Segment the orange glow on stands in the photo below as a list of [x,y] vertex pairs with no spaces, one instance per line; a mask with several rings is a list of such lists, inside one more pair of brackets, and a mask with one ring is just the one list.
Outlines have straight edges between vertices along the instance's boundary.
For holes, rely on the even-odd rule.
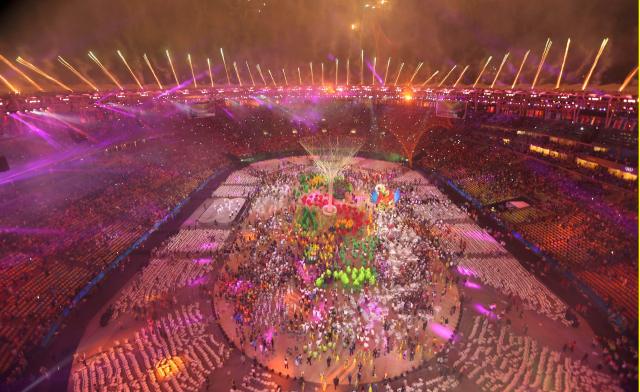
[[412,93],[407,91],[403,95],[403,99],[406,101],[410,101],[414,98],[413,97]]
[[88,85],[89,87],[99,93],[99,89],[90,81],[83,75],[72,66],[64,59],[60,56],[58,56],[58,61],[64,65],[66,67],[80,79]]
[[69,87],[51,76],[43,71],[42,70],[26,60],[25,60],[19,56],[16,60],[17,62],[26,67],[37,73],[47,79],[53,82],[61,87],[66,90],[73,92],[73,90]]
[[174,377],[178,374],[185,369],[185,365],[182,359],[178,356],[171,357],[165,358],[158,362],[153,370],[158,381],[165,381],[170,379]]
[[111,74],[108,70],[98,59],[92,51],[89,51],[88,55],[101,69],[113,82],[120,90],[124,90],[124,88],[120,85],[119,81],[115,78],[115,76]]
[[122,60],[132,77],[141,90],[143,90],[144,89],[142,85],[134,73],[126,60],[122,54],[120,50],[117,50],[117,53]]
[[590,69],[586,77],[582,86],[581,90],[585,91],[587,87],[591,77],[604,50],[608,42],[608,38],[605,38],[602,42],[598,52]]
[[163,87],[152,66],[145,52],[143,55],[143,58],[145,62],[146,63],[155,79],[158,86],[162,91]]
[[42,92],[44,92],[44,89],[13,64],[12,62],[2,55],[0,55],[0,60],[6,64],[8,66],[15,72],[19,74],[20,76],[26,80],[37,89]]
[[517,84],[518,79],[521,72],[528,56],[530,52],[528,49],[524,56],[517,73],[516,74],[513,82],[511,88],[514,89]]

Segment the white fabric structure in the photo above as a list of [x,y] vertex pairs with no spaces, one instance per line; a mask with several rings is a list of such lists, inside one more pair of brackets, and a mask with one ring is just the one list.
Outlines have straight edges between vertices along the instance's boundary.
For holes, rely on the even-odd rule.
[[228,236],[229,231],[216,229],[181,229],[176,235],[172,236],[158,252],[161,255],[172,253],[199,253],[208,254],[212,253],[222,245]]

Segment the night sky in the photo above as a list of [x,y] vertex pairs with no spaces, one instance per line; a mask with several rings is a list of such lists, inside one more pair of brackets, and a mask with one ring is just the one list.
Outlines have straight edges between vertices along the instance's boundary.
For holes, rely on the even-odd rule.
[[119,66],[114,50],[121,49],[136,69],[144,68],[141,56],[145,51],[158,65],[163,75],[167,72],[163,50],[170,49],[178,59],[178,71],[186,74],[186,53],[191,53],[197,67],[204,68],[206,56],[219,63],[219,48],[223,47],[231,60],[257,62],[273,68],[307,66],[309,61],[329,63],[334,55],[358,64],[361,47],[367,58],[376,55],[381,65],[390,55],[395,66],[402,60],[406,62],[407,71],[412,71],[419,60],[425,62],[423,74],[457,64],[460,68],[470,63],[469,79],[473,77],[487,56],[493,55],[492,65],[487,72],[494,71],[505,52],[510,51],[510,59],[504,68],[505,75],[513,74],[527,48],[532,50],[523,78],[530,80],[548,36],[553,43],[541,81],[550,84],[559,67],[567,37],[572,40],[566,68],[568,83],[577,83],[584,77],[603,38],[610,38],[593,79],[595,83],[619,83],[638,62],[638,4],[636,0],[518,0],[508,1],[486,0],[388,0],[381,5],[381,1],[321,0],[219,0],[21,0],[3,3],[0,9],[0,52],[12,59],[20,55],[50,70],[63,74],[54,57],[61,55],[84,69],[94,68],[87,56],[87,50],[93,50],[107,66]]

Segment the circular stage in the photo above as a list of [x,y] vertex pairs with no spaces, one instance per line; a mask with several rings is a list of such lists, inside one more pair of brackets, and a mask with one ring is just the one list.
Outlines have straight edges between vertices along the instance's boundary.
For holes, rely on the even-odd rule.
[[[407,373],[433,358],[444,349],[454,334],[460,313],[459,292],[445,260],[428,245],[433,238],[431,223],[421,219],[416,209],[422,190],[432,188],[421,175],[393,163],[358,158],[333,184],[333,198],[329,197],[327,179],[316,170],[307,158],[260,162],[242,170],[249,174],[267,176],[266,185],[259,189],[244,220],[238,223],[228,259],[216,283],[214,305],[222,327],[228,336],[244,354],[276,372],[318,383],[370,383]],[[330,208],[335,214],[322,213]]]

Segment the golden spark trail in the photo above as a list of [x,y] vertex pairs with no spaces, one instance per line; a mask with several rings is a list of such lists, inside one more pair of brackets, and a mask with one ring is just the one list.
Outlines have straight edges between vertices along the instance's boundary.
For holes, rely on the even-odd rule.
[[170,54],[168,50],[165,51],[169,63],[176,83],[176,85],[178,88],[180,85],[172,60]]
[[163,90],[163,87],[152,66],[150,61],[147,56],[145,52],[143,55],[143,59],[144,59],[151,72],[154,77],[159,88],[159,89]]
[[373,61],[372,74],[372,82],[371,84],[372,86],[375,85],[376,67],[377,59],[374,55]]
[[35,66],[35,65],[20,57],[17,57],[16,61],[26,67],[37,73],[47,79],[55,83],[61,87],[71,92],[73,92],[73,90],[69,87],[51,76],[39,68]]
[[187,57],[191,72],[193,80],[194,86],[196,89],[197,87],[197,82],[195,76],[194,69],[193,67],[191,57],[189,53]]
[[365,50],[361,49],[361,65],[360,80],[360,84],[363,85],[365,84],[364,79],[364,51]]
[[559,89],[563,73],[565,66],[565,64],[567,57],[570,45],[570,38],[568,38],[567,41],[560,70],[558,76],[557,81],[555,87],[555,89]]
[[588,73],[586,78],[585,79],[581,89],[582,91],[586,90],[587,87],[591,77],[604,50],[608,42],[608,38],[605,38],[602,42],[600,48]]
[[420,62],[413,74],[408,83],[409,86],[411,86],[413,82],[414,79],[421,68],[423,64],[423,62]]
[[134,73],[126,60],[120,50],[117,50],[117,53],[122,60],[132,77],[141,90],[143,90],[143,86],[142,85]]
[[506,61],[510,54],[510,52],[507,52],[503,58],[495,76],[490,87],[492,89],[493,89],[498,79],[502,69]]
[[310,71],[311,79],[311,84],[313,87],[314,83],[314,76],[312,62],[309,62]]
[[528,56],[530,52],[530,50],[528,50],[525,54],[519,68],[517,73],[512,84],[511,89],[514,89],[517,84],[518,79],[521,72]]
[[92,51],[89,51],[88,55],[101,69],[105,75],[121,90],[125,90],[122,86],[112,73],[102,64]]
[[230,77],[227,66],[223,50],[223,48],[220,48],[220,51],[224,67],[228,84],[229,85],[231,85]]
[[335,63],[335,84],[337,87],[338,83],[338,74],[339,64],[339,60],[340,59],[336,58]]
[[248,61],[245,61],[246,67],[249,73],[250,78],[252,83],[252,86],[255,87],[255,83],[251,70],[249,66]]
[[384,78],[383,85],[386,85],[387,81],[387,77],[390,65],[391,57],[389,57],[386,66],[385,74]]
[[423,82],[421,86],[423,87],[429,83],[439,72],[439,70],[436,70],[430,77]]
[[347,87],[349,85],[350,75],[350,58],[347,59],[346,70],[347,70],[346,75],[346,83]]
[[461,72],[459,76],[455,82],[452,87],[455,88],[460,81],[461,81],[463,76],[469,67],[469,65],[466,65],[462,72]]
[[99,92],[99,90],[96,86],[77,70],[63,58],[60,56],[58,56],[58,61],[62,64],[78,77],[81,80],[89,86],[89,87],[97,92]]
[[302,86],[302,81],[300,67],[297,67],[298,74],[299,78],[299,85]]
[[211,63],[210,58],[207,58],[208,71],[210,78],[211,87],[214,87],[214,80],[212,74]]
[[458,65],[454,65],[451,69],[440,82],[437,86],[438,88],[441,87],[448,78],[453,71],[454,71],[457,66]]
[[16,89],[5,77],[0,74],[0,79],[7,87],[7,88],[15,94],[19,94],[19,90]]
[[277,85],[272,73],[270,69],[268,69],[268,74],[269,74],[271,79],[274,86],[275,87],[277,87]]
[[321,85],[324,86],[324,64],[325,63],[321,62]]
[[288,86],[288,83],[285,70],[283,69],[285,68],[282,68],[282,72],[284,77],[285,85],[286,86]]
[[242,81],[240,77],[239,70],[238,70],[236,62],[234,60],[233,65],[237,78],[238,82],[239,82],[239,86],[243,86],[243,85]]
[[266,87],[267,83],[261,70],[260,64],[257,64],[256,67],[263,83]]
[[30,78],[10,61],[5,57],[2,55],[0,55],[0,60],[6,64],[8,66],[15,72],[19,74],[20,76],[26,80],[37,89],[42,92],[44,92],[44,89],[38,84]]
[[404,67],[404,62],[402,62],[396,77],[394,82],[394,86],[397,86],[400,76],[401,73]]
[[636,66],[628,75],[623,82],[618,91],[621,92],[625,89],[630,82],[637,73],[638,71],[638,66]]
[[537,82],[543,65],[545,61],[552,44],[552,41],[548,38],[546,42],[544,50],[542,55],[533,81],[531,87],[532,91],[537,83]]
[[492,59],[492,56],[489,56],[487,60],[483,66],[472,87],[474,90],[481,79],[482,76],[485,71],[486,68]]

